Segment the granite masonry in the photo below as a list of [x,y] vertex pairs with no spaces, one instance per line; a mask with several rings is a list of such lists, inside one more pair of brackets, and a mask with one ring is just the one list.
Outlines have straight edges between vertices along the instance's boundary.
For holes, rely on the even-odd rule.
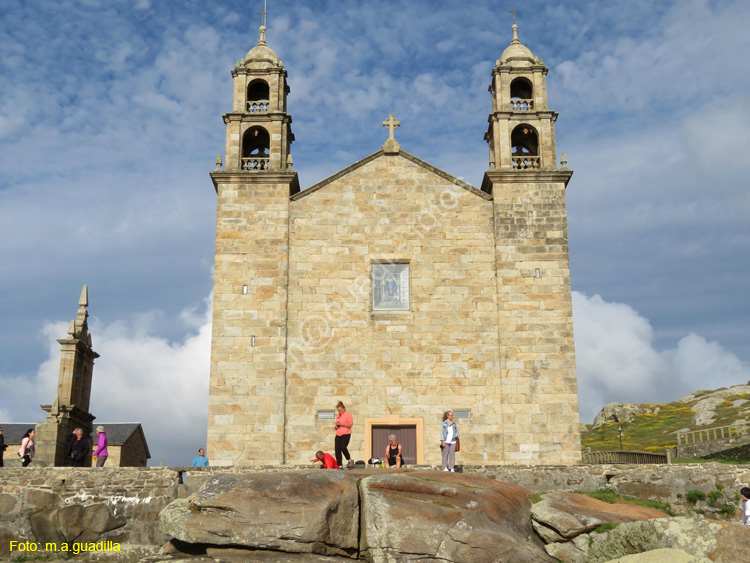
[[513,39],[492,70],[489,127],[485,135],[490,150],[489,167],[478,189],[402,150],[393,133],[399,124],[392,116],[384,123],[391,132],[382,149],[303,191],[291,160],[291,118],[287,110],[287,70],[267,44],[263,27],[259,43],[235,66],[233,110],[223,117],[227,127],[226,153],[211,175],[217,194],[216,255],[207,453],[215,465],[297,464],[309,460],[317,449],[332,442],[335,403],[342,399],[356,421],[350,450],[356,459],[366,459],[380,451],[377,432],[403,431],[411,464],[438,464],[441,414],[454,408],[461,431],[461,462],[480,464],[576,464],[581,460],[570,286],[565,189],[573,172],[557,165],[554,124],[558,115],[547,107],[546,67],[519,41],[514,24]]

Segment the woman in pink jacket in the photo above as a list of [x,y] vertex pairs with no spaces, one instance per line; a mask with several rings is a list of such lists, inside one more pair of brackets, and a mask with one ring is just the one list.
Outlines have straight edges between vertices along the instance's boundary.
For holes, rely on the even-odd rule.
[[35,435],[35,429],[31,429],[27,430],[22,439],[21,445],[19,449],[18,456],[22,458],[23,461],[22,466],[27,467],[33,460],[35,453],[35,443],[34,439]]
[[97,447],[93,455],[96,460],[96,467],[98,468],[103,467],[107,459],[108,455],[107,447],[108,443],[107,436],[107,432],[102,425],[96,428],[97,436]]

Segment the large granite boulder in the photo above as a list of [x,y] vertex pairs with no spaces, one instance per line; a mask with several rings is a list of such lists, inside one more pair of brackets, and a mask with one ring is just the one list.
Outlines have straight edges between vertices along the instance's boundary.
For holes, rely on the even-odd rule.
[[95,543],[101,540],[103,534],[126,525],[126,519],[124,515],[114,516],[106,503],[87,505],[74,504],[59,508],[50,509],[37,512],[31,515],[29,519],[32,531],[37,542],[43,543],[50,542],[58,543],[79,544]]
[[610,504],[585,495],[563,492],[556,492],[543,495],[541,501],[532,506],[531,513],[534,528],[546,543],[565,541],[592,530],[606,523],[619,523],[658,518],[664,518],[670,515],[656,509],[630,504]]
[[608,423],[623,422],[631,421],[637,415],[649,413],[658,412],[658,408],[652,409],[640,404],[621,404],[613,402],[604,406],[600,412],[596,415],[592,426],[595,428]]
[[341,471],[302,470],[296,471],[235,475],[231,474],[217,475],[209,479],[200,491],[184,499],[173,501],[160,514],[160,527],[163,532],[181,541],[193,544],[227,545],[297,553],[312,553],[326,555],[356,555],[358,546],[358,524],[359,512],[357,483],[353,476]]
[[629,555],[609,561],[608,563],[711,563],[710,559],[703,557],[699,557],[693,556],[681,550],[667,548],[650,551],[638,554]]
[[703,561],[707,559],[714,563],[735,563],[742,560],[750,550],[750,527],[713,521],[702,518],[676,517],[625,523],[618,525],[615,529],[598,533],[582,534],[568,542],[547,544],[546,548],[549,553],[564,563],[604,563],[618,560],[632,554],[645,553],[657,550],[670,549],[683,551],[693,557],[688,561]]
[[555,561],[544,550],[543,545],[531,528],[529,491],[519,486],[500,482],[478,476],[454,473],[420,471],[408,473],[369,476],[361,481],[361,556],[373,562],[445,561],[478,563],[504,561],[538,563]]

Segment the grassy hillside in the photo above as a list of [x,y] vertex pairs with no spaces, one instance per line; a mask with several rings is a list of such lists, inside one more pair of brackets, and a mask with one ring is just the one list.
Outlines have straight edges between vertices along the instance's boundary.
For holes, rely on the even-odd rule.
[[[750,394],[734,394],[727,397],[713,409],[717,416],[715,421],[705,426],[694,426],[690,423],[694,413],[691,407],[701,400],[711,397],[716,391],[699,391],[679,401],[663,404],[643,404],[644,407],[654,410],[651,414],[636,415],[631,421],[619,423],[622,427],[622,445],[624,450],[630,450],[660,453],[666,449],[677,445],[676,432],[681,429],[698,430],[729,425],[740,419],[750,418],[750,402],[734,407],[732,402],[741,400],[750,401]],[[582,433],[582,447],[594,450],[619,450],[618,422],[604,424],[596,428],[586,424],[587,431]]]

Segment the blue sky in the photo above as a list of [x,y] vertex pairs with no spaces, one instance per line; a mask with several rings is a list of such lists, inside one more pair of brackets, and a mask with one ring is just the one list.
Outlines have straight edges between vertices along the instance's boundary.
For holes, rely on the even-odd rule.
[[[257,41],[261,1],[4,0],[0,8],[0,395],[0,421],[39,421],[41,404],[52,400],[57,374],[58,344],[75,312],[82,284],[89,284],[94,348],[102,355],[96,366],[91,410],[102,421],[143,421],[155,460],[175,464],[191,458],[195,444],[204,442],[209,336],[207,301],[212,283],[215,194],[208,175],[224,146],[225,130],[220,116],[231,108],[231,68]],[[743,383],[750,379],[750,301],[745,296],[750,283],[750,62],[750,4],[742,0],[635,2],[526,1],[518,8],[519,38],[549,66],[549,104],[558,113],[557,146],[576,172],[568,188],[570,250],[582,421],[588,421],[607,402],[673,400],[694,390]],[[477,186],[488,163],[484,135],[491,100],[487,92],[492,64],[511,40],[512,3],[476,1],[270,2],[267,39],[289,71],[289,107],[296,139],[291,151],[304,188],[380,148],[388,132],[379,124],[392,112],[402,122],[396,136],[405,150]]]

